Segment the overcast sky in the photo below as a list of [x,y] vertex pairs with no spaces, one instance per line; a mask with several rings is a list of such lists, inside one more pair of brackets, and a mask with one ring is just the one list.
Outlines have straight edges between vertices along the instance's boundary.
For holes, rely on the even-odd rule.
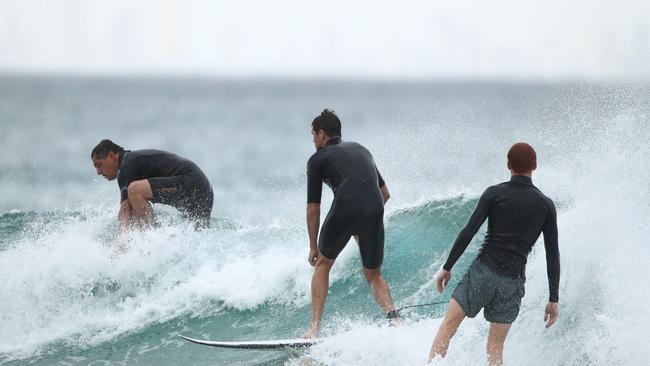
[[597,0],[423,1],[333,0],[324,1],[270,0],[0,0],[0,72],[32,72],[203,75],[223,77],[335,77],[384,78],[452,78],[561,79],[566,78],[650,80],[650,0],[601,1]]

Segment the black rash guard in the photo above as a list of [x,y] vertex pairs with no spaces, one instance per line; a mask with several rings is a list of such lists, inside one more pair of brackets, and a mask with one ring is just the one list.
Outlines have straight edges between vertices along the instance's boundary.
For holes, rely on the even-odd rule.
[[206,181],[205,175],[197,165],[191,161],[175,154],[164,151],[151,149],[149,150],[137,150],[133,151],[127,150],[120,154],[118,166],[118,183],[121,193],[121,201],[127,200],[128,195],[127,190],[130,183],[134,181],[148,178],[161,177],[188,176],[198,176]]
[[443,267],[447,271],[451,270],[483,223],[488,217],[488,228],[477,258],[482,263],[486,265],[495,273],[512,278],[525,278],[525,269],[527,257],[539,236],[543,232],[546,255],[550,302],[558,302],[560,271],[560,258],[558,246],[558,235],[555,204],[534,186],[530,177],[515,175],[508,181],[488,188],[481,197],[467,224],[460,232]]

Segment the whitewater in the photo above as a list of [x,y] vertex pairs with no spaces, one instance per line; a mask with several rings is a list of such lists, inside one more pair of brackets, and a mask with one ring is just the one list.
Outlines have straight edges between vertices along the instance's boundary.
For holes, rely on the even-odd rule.
[[[559,321],[545,330],[542,312],[549,296],[542,238],[528,258],[526,291],[521,312],[507,339],[504,357],[508,365],[647,365],[650,324],[645,306],[650,299],[647,262],[650,257],[650,89],[646,85],[567,83],[423,83],[320,81],[310,82],[12,77],[0,77],[0,309],[0,363],[44,365],[131,364],[180,365],[295,365],[284,352],[220,350],[187,343],[177,335],[220,340],[248,340],[298,337],[309,322],[311,266],[307,263],[308,244],[304,215],[306,199],[306,162],[312,152],[310,120],[326,106],[338,111],[343,123],[343,138],[364,144],[371,152],[393,195],[386,208],[386,246],[383,270],[398,307],[447,299],[483,240],[481,230],[454,269],[451,288],[439,296],[432,279],[486,187],[509,179],[505,155],[511,144],[525,140],[537,149],[539,165],[532,182],[557,203],[562,268]],[[328,365],[423,365],[444,311],[444,305],[404,310],[405,326],[388,327],[362,276],[358,249],[350,243],[334,266],[322,333],[326,340],[305,352]],[[157,226],[153,230],[116,236],[116,218],[119,195],[117,184],[96,176],[88,154],[101,138],[110,138],[129,149],[156,148],[168,150],[192,159],[207,173],[216,193],[210,229],[197,232],[172,208],[156,205]],[[479,315],[462,323],[443,365],[479,364],[484,361],[488,323]],[[119,254],[117,243],[130,248]]]

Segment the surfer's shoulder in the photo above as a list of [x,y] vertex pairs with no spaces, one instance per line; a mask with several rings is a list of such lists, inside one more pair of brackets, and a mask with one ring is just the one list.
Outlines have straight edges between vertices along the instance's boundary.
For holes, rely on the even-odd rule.
[[319,149],[311,155],[311,156],[308,160],[307,165],[307,169],[309,170],[318,168],[325,155],[323,151],[323,149]]

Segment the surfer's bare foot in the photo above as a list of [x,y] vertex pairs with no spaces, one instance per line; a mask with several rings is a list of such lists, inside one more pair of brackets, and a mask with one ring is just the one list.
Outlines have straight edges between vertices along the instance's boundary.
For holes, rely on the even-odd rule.
[[309,339],[316,338],[319,329],[317,327],[313,327],[313,325],[308,331],[303,334],[302,338],[305,339]]

